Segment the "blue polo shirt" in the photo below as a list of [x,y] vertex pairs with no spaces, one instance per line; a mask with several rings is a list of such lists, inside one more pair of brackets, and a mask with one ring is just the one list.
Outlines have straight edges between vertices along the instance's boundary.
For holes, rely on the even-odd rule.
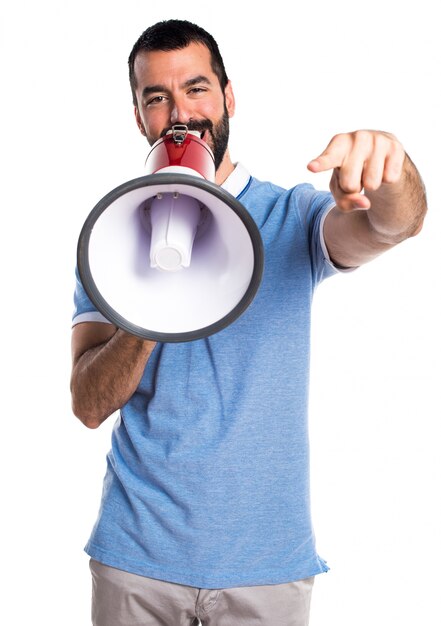
[[[205,339],[184,343],[156,344],[136,393],[120,411],[114,427],[98,517],[85,551],[101,563],[140,575],[201,588],[217,588],[284,583],[326,572],[327,566],[316,551],[310,511],[308,421],[308,394],[311,304],[315,287],[326,277],[336,272],[327,254],[322,235],[323,219],[334,204],[332,196],[305,183],[288,190],[254,179],[239,163],[224,185],[248,210],[260,229],[265,251],[265,268],[259,291],[248,309],[231,326]],[[76,282],[74,323],[104,320],[88,299],[80,283]]]

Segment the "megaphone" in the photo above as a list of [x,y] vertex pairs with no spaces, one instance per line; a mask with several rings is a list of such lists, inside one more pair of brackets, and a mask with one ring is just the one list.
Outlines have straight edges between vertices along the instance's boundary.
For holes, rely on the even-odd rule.
[[255,297],[261,281],[264,259],[262,239],[254,220],[238,200],[214,183],[215,170],[213,152],[199,134],[183,125],[176,125],[153,145],[146,161],[147,175],[130,180],[112,190],[98,202],[85,221],[78,240],[77,263],[81,280],[89,298],[103,316],[118,327],[141,338],[164,342],[181,342],[205,338],[227,327],[245,311]]

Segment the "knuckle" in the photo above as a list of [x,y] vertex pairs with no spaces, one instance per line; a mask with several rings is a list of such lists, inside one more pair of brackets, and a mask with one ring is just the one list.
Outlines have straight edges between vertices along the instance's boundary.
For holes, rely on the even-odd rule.
[[333,143],[340,140],[344,135],[344,133],[336,133],[331,139],[330,143]]
[[351,170],[341,169],[338,176],[338,183],[339,187],[345,194],[358,193],[362,189],[361,181],[358,176],[354,176],[354,174]]
[[372,175],[366,175],[363,179],[363,185],[364,189],[372,191],[378,190],[380,186],[382,181],[377,178],[379,177]]
[[390,139],[393,143],[401,145],[400,144],[400,143],[395,135],[389,132],[384,132],[384,130],[381,134]]
[[389,184],[393,184],[399,182],[399,181],[401,177],[401,169],[397,167],[391,167],[386,170],[385,171],[383,177],[383,182]]
[[349,179],[347,180],[340,181],[340,188],[345,194],[349,194],[358,193],[361,191],[362,187],[360,183],[357,184],[356,182]]
[[372,143],[372,131],[361,129],[362,130],[358,130],[353,133],[354,139],[355,142],[365,144]]
[[350,133],[339,133],[334,135],[328,145],[328,150],[330,147],[335,148],[337,145],[338,147],[343,146],[350,140]]
[[374,144],[377,149],[386,149],[390,146],[392,145],[391,139],[386,135],[384,133],[380,132],[381,133],[377,133],[374,137]]

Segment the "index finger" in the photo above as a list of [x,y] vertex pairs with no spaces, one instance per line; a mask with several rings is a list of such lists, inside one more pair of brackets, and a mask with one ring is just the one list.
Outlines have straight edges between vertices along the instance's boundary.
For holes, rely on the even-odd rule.
[[316,173],[338,168],[342,166],[347,149],[345,137],[342,135],[336,135],[330,142],[324,151],[317,157],[308,163],[307,168],[312,172]]

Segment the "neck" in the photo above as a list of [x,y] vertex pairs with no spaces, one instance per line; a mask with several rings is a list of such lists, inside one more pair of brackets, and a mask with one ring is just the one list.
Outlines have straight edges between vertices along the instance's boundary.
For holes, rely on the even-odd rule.
[[215,184],[221,185],[228,177],[234,170],[234,166],[232,162],[229,153],[228,148],[225,153],[224,157],[219,167],[216,172],[215,179]]

